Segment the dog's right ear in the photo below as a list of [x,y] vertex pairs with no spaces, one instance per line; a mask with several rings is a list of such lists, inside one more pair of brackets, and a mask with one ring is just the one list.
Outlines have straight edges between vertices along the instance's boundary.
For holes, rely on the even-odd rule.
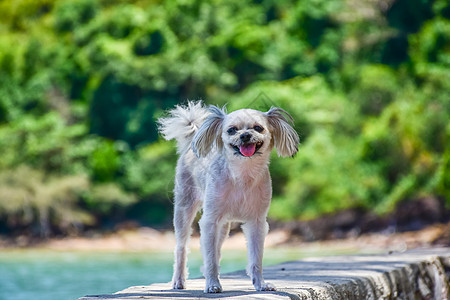
[[212,105],[208,108],[211,113],[206,119],[195,134],[192,143],[192,148],[195,154],[199,157],[204,157],[211,151],[212,147],[216,147],[219,149],[223,149],[223,142],[221,137],[222,131],[223,121],[227,113],[225,106],[221,108]]

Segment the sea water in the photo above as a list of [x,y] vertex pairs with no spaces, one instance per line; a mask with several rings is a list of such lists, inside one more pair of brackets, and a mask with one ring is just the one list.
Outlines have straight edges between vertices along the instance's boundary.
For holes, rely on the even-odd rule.
[[171,276],[172,254],[163,252],[133,253],[107,252],[61,252],[38,250],[25,250],[21,251],[0,251],[0,300],[51,299],[59,300],[68,299],[76,299],[88,294],[101,294],[115,292],[132,285],[144,285],[152,283],[169,281]]
[[[131,286],[144,285],[159,282],[169,282],[172,276],[173,254],[169,252],[92,252],[81,251],[75,252],[67,252],[44,250],[0,250],[0,300],[30,300],[53,300],[75,299],[87,295],[106,294],[116,292]],[[264,259],[264,265],[270,265],[290,260],[296,260],[307,256],[320,255],[319,253],[304,253],[297,249],[266,249]],[[224,250],[222,255],[221,268],[222,273],[245,269],[247,259],[245,249],[241,250]],[[202,263],[200,251],[193,251],[189,256],[189,268],[190,278],[201,277],[200,267]],[[333,253],[325,253],[321,255],[329,255]]]

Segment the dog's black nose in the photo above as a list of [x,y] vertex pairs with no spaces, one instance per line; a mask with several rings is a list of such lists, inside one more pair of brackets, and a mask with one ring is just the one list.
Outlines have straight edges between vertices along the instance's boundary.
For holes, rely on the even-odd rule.
[[240,135],[240,137],[241,141],[245,143],[248,142],[251,138],[251,134],[247,132]]

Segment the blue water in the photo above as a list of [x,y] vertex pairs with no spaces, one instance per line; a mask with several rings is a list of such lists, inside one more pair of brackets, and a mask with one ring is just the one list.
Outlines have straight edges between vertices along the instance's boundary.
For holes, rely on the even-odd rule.
[[168,253],[105,253],[34,251],[8,251],[0,253],[0,299],[22,300],[29,299],[74,299],[89,294],[112,293],[132,285],[142,285],[160,281],[164,282],[170,280],[172,254]]
[[[116,292],[130,286],[143,285],[159,282],[169,282],[172,276],[173,254],[168,252],[140,252],[136,253],[106,252],[61,252],[45,250],[0,250],[0,300],[45,300],[54,300],[75,299],[87,295],[104,294]],[[295,260],[306,256],[329,255],[334,253],[307,253],[294,249],[265,249],[264,265],[270,265],[289,260]],[[245,250],[222,251],[221,273],[244,269],[246,265],[246,255]],[[190,278],[200,277],[201,254],[197,251],[193,251],[189,256],[189,268]]]
[[[75,299],[86,295],[112,293],[136,285],[146,285],[157,282],[169,282],[172,274],[173,257],[172,253],[162,252],[142,252],[136,253],[104,252],[59,252],[44,250],[15,250],[13,251],[0,251],[0,300],[35,300],[44,299],[48,300]],[[224,251],[221,270],[227,272],[244,269],[246,264],[246,251]],[[201,254],[197,251],[189,254],[189,264],[190,278],[200,277]],[[267,260],[270,263],[276,263],[286,259],[276,255],[278,259]]]

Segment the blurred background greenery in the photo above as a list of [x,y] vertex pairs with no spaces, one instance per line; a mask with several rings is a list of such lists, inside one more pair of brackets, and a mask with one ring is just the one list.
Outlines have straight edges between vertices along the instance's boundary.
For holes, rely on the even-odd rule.
[[0,234],[42,236],[79,234],[89,229],[107,229],[128,220],[151,226],[169,226],[171,215],[171,202],[176,155],[174,144],[160,139],[154,122],[165,110],[189,99],[202,99],[211,104],[228,104],[229,110],[251,107],[263,110],[274,104],[291,112],[301,139],[300,153],[293,159],[279,159],[273,154],[271,168],[275,195],[269,217],[280,221],[309,219],[352,208],[388,215],[400,203],[433,196],[450,207],[450,3],[445,0],[281,0],[176,1],[128,0],[0,0]]

